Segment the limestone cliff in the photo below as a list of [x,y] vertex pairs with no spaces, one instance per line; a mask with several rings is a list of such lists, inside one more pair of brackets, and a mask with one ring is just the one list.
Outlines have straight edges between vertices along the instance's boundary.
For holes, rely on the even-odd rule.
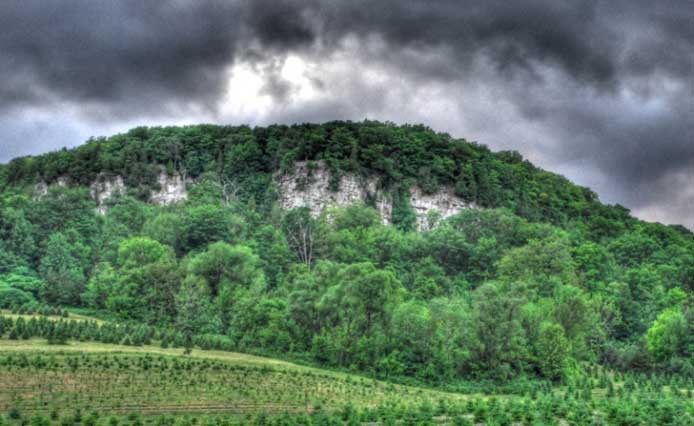
[[169,175],[163,171],[158,175],[158,181],[160,188],[158,191],[153,191],[150,197],[150,202],[160,205],[166,205],[186,200],[188,195],[187,190],[187,183],[185,180],[180,174],[176,173]]
[[[330,174],[325,165],[319,162],[310,167],[307,163],[301,162],[294,165],[293,171],[277,177],[279,188],[281,206],[286,209],[298,207],[308,207],[313,215],[318,215],[326,208],[333,206],[338,206],[371,200],[381,215],[383,222],[387,224],[391,222],[392,214],[392,200],[391,196],[377,187],[378,179],[374,177],[365,178],[350,174],[342,176],[338,190],[333,192],[330,188]],[[452,188],[445,188],[433,194],[427,194],[417,187],[412,187],[410,191],[410,204],[417,217],[418,225],[423,228],[426,224],[429,213],[437,211],[441,218],[449,217],[466,208],[474,208],[472,204],[455,195]]]
[[[185,181],[181,175],[176,173],[172,175],[168,175],[163,169],[159,174],[157,179],[160,189],[152,192],[149,199],[151,203],[159,205],[167,205],[187,199],[187,185],[192,182]],[[105,203],[108,199],[118,194],[123,195],[127,193],[127,187],[122,176],[114,175],[100,174],[95,181],[90,184],[90,192],[97,205],[97,209],[100,213],[104,213],[106,208]],[[35,187],[35,194],[39,197],[46,195],[50,186],[59,186],[64,187],[70,184],[64,177],[60,177],[54,182],[49,185],[44,182],[39,182]]]
[[101,213],[105,213],[106,208],[104,203],[110,198],[117,194],[126,194],[126,188],[122,176],[109,176],[101,175],[97,180],[90,185],[90,191],[92,196],[96,202],[97,206],[97,210]]
[[[279,203],[284,208],[308,207],[313,215],[317,216],[325,209],[332,206],[343,206],[359,202],[370,202],[379,212],[385,225],[391,223],[393,206],[392,198],[389,193],[379,188],[377,176],[367,178],[351,174],[342,175],[338,189],[334,192],[330,187],[330,172],[322,162],[313,163],[297,162],[291,172],[275,175],[279,191]],[[435,212],[439,217],[444,218],[454,215],[463,209],[476,207],[456,195],[452,188],[444,188],[434,194],[427,194],[418,187],[412,187],[410,191],[410,206],[417,216],[419,228],[426,227],[431,213]],[[183,178],[180,174],[169,175],[163,169],[158,176],[159,190],[152,192],[149,201],[159,205],[166,205],[186,200],[188,195],[187,186],[193,182]],[[90,186],[90,191],[97,205],[97,211],[105,213],[105,201],[117,194],[126,194],[127,188],[122,176],[103,175],[99,176]],[[44,196],[48,190],[46,183],[40,182],[35,189],[37,196]],[[64,178],[60,178],[52,185],[65,186],[69,184]]]

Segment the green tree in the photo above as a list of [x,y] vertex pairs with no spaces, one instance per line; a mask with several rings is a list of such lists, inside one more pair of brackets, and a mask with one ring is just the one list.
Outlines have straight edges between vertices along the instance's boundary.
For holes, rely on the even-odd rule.
[[685,349],[683,344],[686,342],[688,332],[691,332],[688,328],[687,322],[681,308],[676,307],[665,310],[659,315],[647,332],[647,345],[648,349],[658,361],[665,361],[674,356],[680,355],[684,355]]
[[410,204],[410,192],[406,189],[400,189],[393,194],[391,218],[392,223],[398,229],[404,231],[413,231],[417,229],[417,216]]
[[56,233],[51,235],[46,245],[46,251],[41,260],[39,271],[45,283],[41,297],[50,303],[69,305],[77,305],[80,301],[79,296],[84,290],[86,279],[78,254],[84,251],[84,247],[77,241],[70,242],[65,233]]
[[282,220],[282,227],[290,249],[302,263],[306,264],[310,269],[314,260],[316,248],[318,244],[318,221],[311,216],[311,211],[307,208],[295,208],[286,213]]
[[453,290],[451,281],[445,274],[445,272],[429,255],[411,266],[413,270],[409,277],[411,281],[407,287],[417,298],[424,299],[430,299],[438,296],[451,295]]
[[610,252],[603,246],[593,242],[587,241],[577,247],[573,251],[573,258],[576,264],[576,269],[581,285],[591,291],[596,291],[604,289],[607,284],[615,280],[618,272],[616,263]]
[[569,285],[564,285],[557,288],[554,295],[554,316],[556,320],[562,327],[566,336],[569,341],[574,341],[584,335],[591,326],[597,326],[597,324],[593,324],[591,320],[592,313],[590,304],[586,295],[580,288]]
[[178,214],[164,212],[157,215],[145,223],[143,227],[143,235],[148,237],[162,244],[175,248],[180,246],[181,231],[183,220]]
[[563,378],[570,346],[569,341],[565,338],[564,329],[559,324],[546,322],[540,326],[538,338],[534,345],[535,349],[535,356],[541,373],[545,377],[551,380],[557,381]]
[[198,277],[205,285],[210,301],[215,307],[221,319],[224,328],[228,327],[234,314],[234,308],[239,296],[239,290],[251,290],[255,293],[259,293],[265,289],[265,277],[260,265],[260,260],[250,247],[242,246],[233,246],[223,242],[217,242],[209,246],[206,251],[200,253],[189,261],[186,267],[187,277]]
[[3,241],[3,247],[19,259],[24,265],[32,265],[37,252],[37,247],[34,238],[34,227],[30,221],[26,218],[23,210],[18,210],[13,208],[9,208],[0,212],[0,237]]
[[384,329],[388,327],[392,310],[402,300],[404,291],[401,284],[391,271],[377,269],[372,263],[359,263],[342,267],[330,281],[332,282],[315,306],[321,318],[323,334],[321,344],[325,343],[329,351],[335,353],[334,362],[340,365],[348,365],[352,363],[362,366],[373,365],[382,350],[385,343]]
[[139,234],[142,230],[144,225],[152,215],[152,206],[142,201],[136,199],[132,197],[127,196],[112,200],[110,205],[106,213],[109,220],[125,228],[132,234]]
[[253,248],[260,258],[261,266],[265,273],[269,289],[277,287],[291,266],[292,255],[284,235],[280,230],[273,226],[269,225],[265,225],[259,227],[254,234]]
[[184,345],[188,353],[192,348],[194,335],[198,333],[211,332],[215,332],[219,333],[222,330],[215,326],[215,320],[212,316],[212,310],[208,301],[209,297],[203,281],[194,277],[188,277],[184,281],[175,298],[177,316],[175,322],[178,329],[184,336]]
[[474,348],[474,360],[482,371],[486,371],[495,378],[505,380],[511,378],[515,372],[519,372],[526,368],[528,357],[528,348],[521,322],[521,309],[525,301],[522,297],[507,291],[499,283],[489,282],[476,289],[473,296],[473,306],[475,310],[474,325],[478,344]]
[[[433,351],[437,350],[432,341],[435,333],[431,312],[424,302],[412,300],[398,305],[394,310],[391,327],[391,332],[398,349],[398,361],[404,363],[404,372],[411,375],[419,369],[424,369],[426,361],[432,358]],[[394,371],[385,373],[398,373]]]
[[175,307],[174,298],[179,286],[179,279],[176,261],[172,249],[148,238],[142,237],[134,237],[123,241],[119,246],[117,264],[118,278],[116,284],[105,301],[106,307],[113,312],[124,318],[137,319],[158,323],[171,321],[175,315]]
[[334,279],[340,269],[340,265],[327,261],[319,261],[313,270],[309,271],[305,264],[297,265],[291,270],[287,280],[289,289],[288,302],[288,313],[290,320],[296,324],[295,337],[297,345],[302,346],[307,349],[310,347],[314,334],[319,334],[324,323],[318,307],[318,302],[328,287],[333,284]]
[[625,233],[613,241],[609,246],[610,251],[613,253],[618,263],[626,268],[630,267],[634,267],[644,263],[655,253],[658,248],[658,242],[653,238],[641,232],[637,231],[635,232],[629,232]]
[[218,205],[205,204],[189,208],[184,216],[182,226],[181,245],[180,252],[186,252],[202,248],[213,242],[221,241],[229,243],[235,243],[241,241],[245,234],[245,225],[242,218],[241,218],[222,206]]
[[391,271],[377,269],[372,263],[360,263],[347,266],[339,272],[336,285],[329,289],[321,303],[323,309],[332,309],[336,306],[341,306],[339,315],[357,327],[351,329],[356,332],[369,330],[378,321],[384,321],[392,308],[402,299],[403,295],[402,285]]
[[34,271],[24,267],[14,268],[10,273],[0,275],[0,287],[6,287],[18,289],[28,294],[37,299],[44,290],[45,284],[37,275]]
[[88,282],[86,291],[81,296],[82,301],[89,307],[95,309],[106,309],[106,301],[111,294],[116,290],[118,281],[118,273],[109,262],[102,262],[97,264],[93,273]]
[[551,296],[557,287],[564,284],[575,284],[577,281],[569,247],[567,239],[562,238],[552,238],[544,240],[532,240],[525,246],[510,250],[498,263],[498,275],[503,282],[522,282],[528,285],[530,290],[541,296]]

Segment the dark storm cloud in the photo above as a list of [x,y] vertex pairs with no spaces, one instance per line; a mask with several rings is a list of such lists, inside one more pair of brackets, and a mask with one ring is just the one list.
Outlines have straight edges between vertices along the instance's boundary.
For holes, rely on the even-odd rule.
[[[238,2],[209,1],[113,2],[11,2],[0,15],[0,25],[3,29],[0,45],[2,57],[0,90],[6,107],[26,103],[46,102],[51,96],[89,102],[101,102],[128,108],[135,106],[133,114],[141,113],[143,108],[157,109],[170,100],[190,100],[212,107],[224,90],[225,70],[241,54],[263,60],[270,52],[279,54],[313,45],[318,40],[331,50],[346,36],[381,36],[392,49],[410,48],[415,49],[450,48],[452,56],[444,69],[425,71],[447,78],[460,78],[459,69],[481,52],[489,54],[502,70],[520,67],[531,69],[535,60],[556,64],[577,77],[599,82],[610,82],[614,73],[609,44],[597,37],[606,35],[606,30],[595,31],[594,7],[590,2],[564,7],[548,1],[511,6],[506,2],[475,2],[465,5],[458,1],[409,3],[397,1],[362,2],[256,1]],[[576,22],[586,20],[591,31],[581,33],[586,24]]]
[[[663,185],[674,176],[686,173],[690,182],[686,186],[694,185],[694,141],[690,124],[694,118],[694,100],[687,95],[676,99],[650,98],[625,99],[602,96],[582,98],[580,93],[568,90],[562,98],[542,104],[542,100],[524,90],[525,96],[521,102],[534,102],[535,109],[543,109],[541,115],[557,141],[557,145],[550,156],[555,162],[585,161],[605,175],[605,182],[600,186],[614,188],[611,200],[636,208],[657,204],[681,204],[680,198],[687,188],[681,186]],[[694,222],[689,212],[694,205],[682,206],[681,210],[675,212],[680,221],[685,221],[691,226]]]
[[250,31],[249,36],[258,40],[263,47],[283,50],[295,48],[299,46],[312,44],[318,36],[315,24],[320,17],[315,13],[320,11],[319,3],[313,1],[263,0],[261,1],[250,1],[248,10],[246,23]]
[[[587,182],[576,169],[604,177],[605,183],[596,183],[599,194],[641,210],[660,202],[685,207],[672,210],[669,219],[693,223],[686,210],[694,207],[671,182],[694,181],[694,145],[688,125],[694,121],[694,6],[690,1],[600,0],[558,2],[553,0],[487,1],[434,0],[430,1],[379,0],[325,1],[312,0],[170,1],[144,2],[131,0],[117,2],[68,2],[14,1],[4,5],[0,18],[0,111],[4,121],[19,116],[22,129],[31,129],[32,111],[42,108],[41,124],[46,129],[46,112],[73,108],[72,121],[64,128],[86,130],[78,121],[121,122],[156,119],[174,122],[190,115],[190,111],[207,111],[210,120],[235,119],[217,114],[226,93],[230,67],[237,63],[248,63],[265,80],[259,95],[269,95],[274,102],[266,118],[283,122],[365,117],[410,120],[420,116],[402,112],[418,88],[435,84],[443,86],[441,104],[459,104],[438,121],[467,123],[453,130],[480,129],[491,147],[514,147],[507,140],[519,123],[493,122],[501,114],[481,94],[487,93],[514,108],[503,115],[529,123],[519,150],[533,153],[545,168],[574,171],[570,177]],[[288,54],[296,54],[319,65],[308,77],[322,96],[304,103],[293,102],[294,86],[281,75],[282,65]],[[353,61],[340,71],[328,70],[338,54],[352,55]],[[361,67],[388,74],[385,82],[367,82]],[[19,138],[0,132],[3,147],[17,146]],[[0,160],[6,160],[22,149],[3,149]],[[22,140],[31,139],[31,132],[22,130]],[[55,133],[74,134],[73,129]]]
[[130,109],[136,114],[148,109],[155,110],[170,100],[190,99],[210,106],[224,87],[225,79],[221,71],[233,61],[239,24],[239,12],[222,2],[145,2],[135,1],[101,2],[82,1],[68,2],[17,1],[4,5],[0,18],[0,54],[2,58],[0,90],[4,108],[29,104],[40,104],[66,98],[78,102],[92,102]]
[[513,72],[518,69],[532,70],[539,63],[559,66],[574,77],[598,83],[609,83],[614,77],[614,65],[611,59],[613,46],[609,39],[610,31],[595,18],[595,2],[566,2],[544,1],[511,2],[493,0],[482,2],[439,1],[429,2],[401,2],[393,0],[374,2],[346,2],[350,6],[333,9],[325,26],[340,35],[346,33],[357,35],[375,34],[383,38],[391,48],[409,47],[416,50],[442,48],[450,54],[448,68],[440,71],[450,78],[458,78],[463,70],[481,54],[488,55],[501,71]]
[[[694,5],[690,2],[595,1],[573,2],[534,1],[524,2],[474,2],[461,6],[461,2],[424,2],[403,6],[401,2],[379,1],[374,8],[359,2],[349,2],[350,7],[335,8],[326,21],[329,35],[338,41],[344,33],[364,39],[372,35],[384,41],[383,50],[371,55],[399,65],[402,73],[414,75],[413,86],[437,76],[441,80],[457,80],[501,88],[525,119],[542,123],[548,133],[556,137],[555,147],[544,152],[545,164],[582,160],[603,174],[608,181],[603,186],[616,187],[610,199],[638,209],[658,203],[682,207],[683,188],[665,185],[684,173],[694,185],[694,135],[690,130],[694,117],[694,19]],[[425,59],[420,62],[415,55],[401,53],[407,49],[420,53],[439,51],[436,61]],[[673,212],[672,217],[694,225],[688,208]],[[481,61],[489,62],[497,72],[481,75],[475,64]]]
[[[320,44],[325,49],[336,49],[345,37],[380,37],[387,48],[379,54],[382,60],[396,60],[403,49],[415,51],[440,50],[445,57],[429,66],[412,60],[402,68],[404,72],[420,71],[424,78],[456,79],[463,77],[470,64],[482,55],[490,59],[502,74],[512,77],[519,71],[535,76],[542,67],[557,67],[573,78],[605,88],[618,82],[624,71],[647,74],[663,69],[682,76],[691,70],[691,55],[684,54],[694,38],[694,30],[681,10],[635,2],[599,1],[556,2],[552,0],[463,2],[457,0],[412,2],[396,0],[333,2],[277,0],[240,1],[76,2],[11,2],[0,15],[3,32],[0,42],[2,57],[0,90],[6,107],[21,102],[44,102],[49,94],[86,101],[135,103],[140,100],[191,100],[212,106],[224,91],[225,71],[239,55],[261,61],[271,54],[282,54]],[[653,31],[654,36],[643,41],[645,48],[625,50],[628,29]],[[643,14],[630,13],[631,8],[642,10]],[[680,48],[671,45],[674,38]]]

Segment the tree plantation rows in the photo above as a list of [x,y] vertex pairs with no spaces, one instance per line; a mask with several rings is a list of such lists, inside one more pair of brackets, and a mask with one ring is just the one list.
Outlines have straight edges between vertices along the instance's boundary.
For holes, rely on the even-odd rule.
[[[537,387],[520,396],[463,396],[395,385],[352,376],[298,370],[294,368],[279,369],[265,365],[247,366],[220,361],[177,356],[125,354],[64,354],[53,352],[27,354],[21,352],[0,356],[0,409],[7,413],[0,421],[6,425],[23,424],[98,425],[177,424],[253,424],[352,425],[416,425],[439,424],[462,425],[596,425],[689,425],[694,417],[692,382],[673,377],[618,374],[592,367],[579,385],[559,388]],[[191,413],[207,413],[200,419]]]
[[4,337],[10,340],[26,340],[37,337],[45,339],[50,344],[65,344],[70,340],[87,341],[138,346],[149,344],[156,338],[162,347],[184,347],[185,343],[193,344],[197,343],[201,348],[209,349],[209,348],[230,350],[231,348],[223,346],[221,342],[202,336],[195,336],[191,342],[187,342],[182,334],[173,329],[168,330],[158,329],[145,325],[122,324],[107,322],[99,323],[95,321],[54,319],[49,319],[45,316],[32,316],[28,320],[23,316],[18,316],[15,320],[11,317],[0,316],[0,338]]
[[[30,312],[75,307],[126,325],[35,321],[5,323],[4,339],[38,336],[57,344],[72,339],[137,345],[156,340],[158,345],[211,348],[267,354],[403,382],[466,389],[470,382],[495,383],[549,382],[576,385],[595,364],[626,373],[694,375],[694,237],[684,228],[639,222],[623,209],[601,205],[590,191],[536,168],[512,153],[492,153],[483,147],[433,132],[426,128],[368,122],[259,128],[204,126],[140,129],[106,139],[94,140],[79,148],[16,160],[0,168],[0,308]],[[383,225],[376,209],[368,203],[329,209],[315,218],[305,207],[286,211],[279,208],[273,173],[291,169],[296,161],[323,161],[329,167],[335,188],[344,172],[377,176],[384,189],[394,194],[394,226]],[[406,193],[413,184],[429,192],[452,185],[459,195],[481,206],[441,221],[433,214],[426,229],[416,229]],[[188,200],[169,206],[156,206],[145,202],[161,169],[196,179],[188,188]],[[124,176],[129,192],[111,199],[100,214],[87,186],[102,173]],[[44,196],[37,196],[33,185],[39,181],[54,182],[61,176],[69,185],[53,185]]]
[[447,394],[379,382],[373,380],[291,369],[279,369],[268,365],[248,366],[204,359],[140,355],[44,355],[30,356],[23,354],[6,356],[0,360],[0,390],[2,411],[15,408],[28,413],[46,413],[66,407],[80,407],[101,412],[121,413],[135,411],[144,413],[197,411],[202,412],[224,411],[231,412],[302,412],[320,407],[333,410],[344,405],[347,400],[363,406],[396,401],[421,403]]

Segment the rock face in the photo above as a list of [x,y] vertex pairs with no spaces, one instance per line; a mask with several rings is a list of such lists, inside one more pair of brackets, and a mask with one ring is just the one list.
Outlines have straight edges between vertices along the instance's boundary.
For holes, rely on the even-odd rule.
[[34,196],[38,198],[42,197],[48,194],[48,190],[49,186],[43,181],[39,181],[34,187]]
[[[161,205],[166,205],[178,202],[187,199],[187,184],[191,183],[184,180],[180,174],[176,174],[169,176],[163,169],[158,176],[158,181],[160,189],[151,193],[149,201],[154,204]],[[106,210],[105,202],[110,198],[118,194],[123,195],[128,191],[122,176],[116,175],[115,176],[102,174],[90,185],[90,192],[97,205],[97,211],[103,214]],[[64,177],[59,177],[56,182],[49,185],[44,182],[39,182],[35,187],[35,192],[36,196],[41,197],[46,195],[50,186],[54,185],[64,187],[69,185],[68,180]]]
[[419,228],[428,227],[429,213],[437,212],[440,218],[445,218],[455,215],[464,209],[475,208],[473,204],[467,202],[455,194],[453,188],[447,187],[433,194],[425,194],[420,188],[416,186],[410,189],[410,204],[417,216],[417,220]]
[[[344,206],[359,202],[370,202],[379,212],[385,225],[392,222],[393,203],[390,194],[378,188],[378,177],[365,177],[349,174],[342,176],[337,192],[330,189],[330,173],[323,163],[317,161],[311,168],[307,162],[297,162],[292,172],[276,176],[279,192],[279,203],[285,210],[300,207],[308,207],[312,215],[317,216],[324,210],[332,206]],[[455,195],[453,188],[445,188],[433,194],[427,194],[417,187],[412,187],[410,191],[410,206],[416,214],[420,229],[430,226],[431,212],[440,218],[447,218],[467,208],[476,207]],[[161,189],[152,192],[149,202],[160,205],[166,205],[186,200],[188,196],[187,187],[192,181],[184,179],[180,174],[169,175],[162,169],[157,179]],[[90,186],[90,191],[97,205],[97,211],[105,214],[107,200],[117,194],[124,194],[128,191],[122,176],[101,175]],[[40,197],[47,194],[49,185],[42,181],[34,187],[36,195]],[[61,177],[52,185],[68,186],[67,179]]]
[[[391,223],[392,213],[392,200],[390,196],[378,188],[376,177],[364,178],[354,175],[344,175],[341,179],[338,191],[330,191],[330,174],[326,167],[320,162],[310,170],[307,163],[300,162],[295,164],[293,172],[277,177],[280,195],[280,203],[283,208],[288,209],[299,207],[308,207],[313,215],[317,216],[326,208],[333,206],[343,206],[358,202],[373,201],[385,224]],[[427,227],[430,212],[438,212],[439,217],[444,218],[454,215],[463,209],[476,207],[455,195],[452,188],[446,188],[433,194],[425,194],[419,187],[412,187],[410,191],[410,204],[417,216],[419,228]]]
[[90,186],[90,191],[92,196],[96,202],[98,211],[103,214],[106,210],[104,202],[113,196],[119,194],[126,194],[126,188],[122,176],[106,176],[102,175],[94,182]]
[[42,197],[48,194],[49,188],[52,186],[63,187],[67,187],[69,183],[66,177],[61,176],[56,179],[56,182],[49,185],[43,181],[37,183],[34,188],[35,195],[38,197]]
[[314,169],[309,169],[308,164],[304,162],[299,162],[294,165],[294,169],[292,173],[278,176],[277,180],[279,185],[280,203],[285,210],[300,207],[308,207],[313,215],[317,216],[325,209],[332,206],[342,206],[364,201],[368,199],[375,199],[377,207],[385,221],[389,221],[391,214],[391,202],[377,190],[377,181],[374,177],[366,179],[353,175],[346,175],[341,178],[339,191],[330,191],[330,174],[323,164],[319,163]]
[[152,193],[150,197],[150,202],[160,205],[166,205],[182,201],[187,199],[187,183],[180,174],[176,173],[170,176],[164,171],[161,171],[158,178],[158,182],[161,188],[160,190]]

